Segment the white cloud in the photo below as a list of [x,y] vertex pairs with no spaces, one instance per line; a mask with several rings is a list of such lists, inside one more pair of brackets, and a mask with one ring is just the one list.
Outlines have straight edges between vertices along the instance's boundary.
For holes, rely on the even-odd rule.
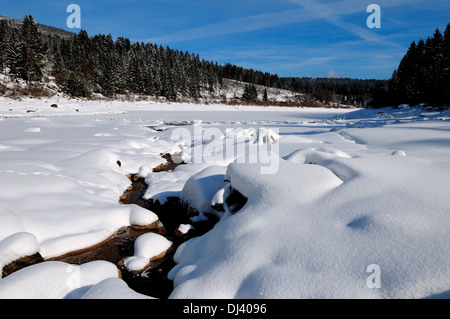
[[328,72],[327,72],[325,76],[327,78],[338,78],[349,77],[349,75],[347,73],[343,72],[336,72],[332,70]]
[[[318,20],[323,20],[349,32],[364,40],[372,42],[383,42],[396,47],[396,44],[388,39],[379,35],[366,27],[347,22],[342,19],[345,16],[357,13],[367,15],[366,8],[370,1],[366,2],[359,0],[346,0],[327,2],[316,0],[287,0],[287,2],[299,5],[300,9],[294,9],[260,14],[232,19],[189,29],[161,35],[149,39],[139,40],[144,42],[173,43],[189,41],[198,39],[260,30],[278,26],[296,23],[305,23]],[[424,1],[422,0],[399,0],[395,1],[381,0],[376,1],[383,8],[395,7]]]

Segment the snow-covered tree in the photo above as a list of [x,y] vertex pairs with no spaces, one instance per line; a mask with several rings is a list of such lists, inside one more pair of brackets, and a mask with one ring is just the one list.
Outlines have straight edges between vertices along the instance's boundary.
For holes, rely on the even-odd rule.
[[41,34],[38,29],[38,26],[34,19],[31,15],[27,15],[24,19],[22,24],[21,33],[23,44],[23,51],[24,65],[23,69],[22,76],[25,80],[35,81],[39,81],[42,77],[42,62],[44,53],[43,50],[43,42],[41,36]]

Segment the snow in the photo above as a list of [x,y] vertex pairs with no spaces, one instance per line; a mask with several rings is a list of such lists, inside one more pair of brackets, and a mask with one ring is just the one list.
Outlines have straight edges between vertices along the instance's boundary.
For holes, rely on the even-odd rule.
[[137,271],[142,270],[149,264],[151,259],[160,255],[168,250],[172,244],[171,242],[161,235],[153,233],[148,233],[138,237],[134,245],[134,256],[128,257],[124,260],[124,265],[128,270],[133,271]]
[[0,274],[3,267],[20,258],[33,255],[37,253],[39,249],[36,237],[32,234],[23,232],[19,232],[14,234],[7,237],[0,242]]
[[110,278],[118,278],[119,274],[116,265],[103,261],[97,261],[78,266],[72,265],[61,262],[45,262],[25,268],[1,280],[0,289],[0,299],[60,299],[65,298],[69,299],[76,298],[83,295],[90,288],[105,279]]
[[133,205],[130,215],[130,224],[136,226],[143,226],[150,225],[155,222],[158,221],[158,216],[154,213],[149,210],[148,210],[136,205]]
[[79,299],[103,299],[101,300],[112,299],[114,300],[119,299],[154,299],[154,298],[144,295],[137,293],[128,287],[126,283],[122,280],[118,278],[107,278],[92,287],[85,293]]
[[211,208],[213,199],[217,192],[225,186],[224,178],[226,170],[226,166],[211,166],[190,177],[186,182],[180,195],[180,199],[189,205],[190,208],[200,213],[200,218],[206,213],[215,213],[215,211]]
[[[163,201],[172,196],[181,197],[201,214],[213,212],[210,205],[224,202],[234,188],[249,199],[239,212],[221,214],[219,223],[207,234],[187,241],[178,248],[175,257],[176,265],[170,273],[175,288],[170,298],[423,298],[439,296],[447,297],[450,286],[450,198],[450,111],[432,111],[422,106],[366,110],[294,108],[103,101],[26,99],[19,101],[0,97],[0,263],[2,267],[15,259],[38,252],[46,259],[95,245],[125,226],[150,224],[156,221],[156,215],[135,205],[119,205],[119,198],[131,184],[126,174],[137,174],[150,184],[144,198]],[[100,261],[78,266],[48,261],[21,270],[0,280],[0,298],[147,298],[132,291],[119,276],[116,265]],[[135,256],[126,261],[130,269],[136,269],[169,247],[168,240],[153,234],[137,239]],[[161,153],[180,153],[187,164],[178,166],[174,172],[153,173],[152,169],[165,162]],[[368,269],[379,269],[379,288],[373,287]],[[260,157],[267,144],[276,152],[268,157]],[[266,171],[268,161],[274,165]]]
[[194,227],[192,225],[188,224],[180,224],[178,228],[178,231],[182,234],[187,234],[189,231],[194,229]]

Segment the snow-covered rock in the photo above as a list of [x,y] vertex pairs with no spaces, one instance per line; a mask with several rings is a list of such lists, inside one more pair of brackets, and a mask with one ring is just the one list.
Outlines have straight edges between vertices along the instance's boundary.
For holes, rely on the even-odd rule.
[[190,206],[190,208],[196,211],[201,215],[205,213],[215,213],[211,205],[213,198],[219,190],[225,186],[225,182],[224,179],[226,170],[226,166],[210,166],[189,178],[185,184],[180,195],[180,199]]
[[190,231],[194,229],[194,227],[192,225],[188,224],[180,224],[178,228],[175,230],[175,234],[178,236],[182,236],[186,234]]
[[119,273],[117,267],[113,264],[103,261],[97,261],[78,266],[60,262],[46,262],[31,266],[14,273],[5,278],[0,280],[0,299],[49,299],[78,298],[94,285],[108,278],[119,278]]
[[161,235],[153,233],[147,233],[137,238],[134,245],[134,256],[128,257],[123,260],[123,264],[125,268],[132,272],[138,273],[144,270],[149,266],[152,261],[162,258],[167,251],[173,243]]
[[152,211],[148,210],[136,205],[133,205],[130,214],[130,224],[134,226],[147,226],[152,224],[158,221],[158,216],[154,213]]
[[82,295],[80,299],[103,299],[101,300],[110,299],[134,299],[154,299],[154,298],[138,293],[128,287],[128,285],[122,280],[118,278],[107,278],[90,288],[87,292]]
[[20,258],[34,255],[39,252],[39,247],[38,242],[36,238],[33,234],[22,232],[18,232],[0,241],[0,279],[1,277],[1,272],[3,267]]

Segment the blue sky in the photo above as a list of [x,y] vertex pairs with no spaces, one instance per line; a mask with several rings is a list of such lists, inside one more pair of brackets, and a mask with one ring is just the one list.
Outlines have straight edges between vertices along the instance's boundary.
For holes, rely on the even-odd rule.
[[[412,41],[431,36],[438,27],[443,33],[450,20],[450,0],[246,0],[195,0],[191,1],[173,0],[99,0],[95,1],[81,0],[21,0],[7,1],[3,0],[0,6],[0,14],[20,19],[30,13],[41,23],[69,30],[65,22],[69,15],[66,11],[68,4],[78,4],[81,9],[81,27],[91,35],[112,33],[113,37],[124,36],[134,42],[139,41],[154,43],[180,50],[199,54],[202,58],[223,64],[228,62],[248,68],[274,73],[281,76],[340,77],[388,79],[398,65]],[[370,14],[366,12],[368,4],[378,4],[381,9],[381,29],[368,29],[366,22]],[[80,29],[71,29],[76,33]]]

